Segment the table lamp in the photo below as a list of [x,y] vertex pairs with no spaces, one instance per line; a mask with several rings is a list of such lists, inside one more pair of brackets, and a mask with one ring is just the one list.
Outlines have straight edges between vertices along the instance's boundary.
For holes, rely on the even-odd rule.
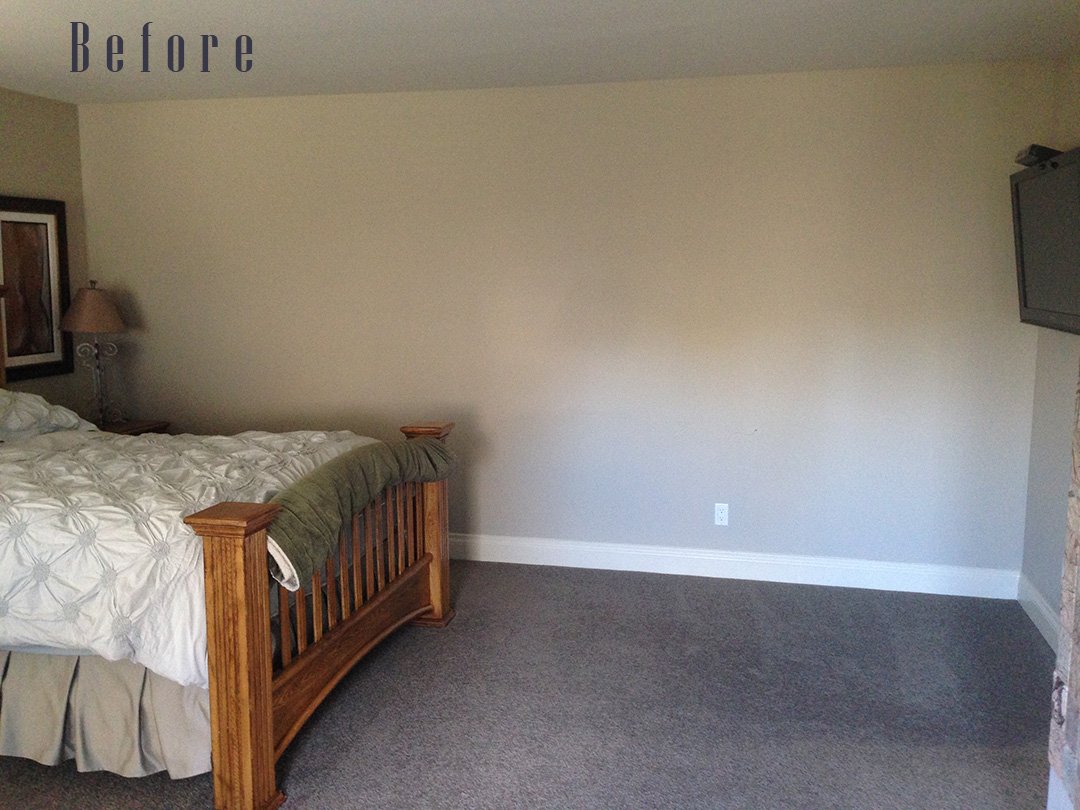
[[91,341],[79,344],[75,350],[82,363],[90,367],[93,375],[94,393],[97,412],[97,423],[101,425],[119,419],[119,414],[108,402],[105,374],[104,359],[116,355],[118,350],[116,344],[110,341],[99,341],[99,334],[113,334],[122,332],[126,329],[115,306],[103,290],[97,289],[96,281],[90,279],[89,287],[80,289],[61,322],[61,330],[90,335]]

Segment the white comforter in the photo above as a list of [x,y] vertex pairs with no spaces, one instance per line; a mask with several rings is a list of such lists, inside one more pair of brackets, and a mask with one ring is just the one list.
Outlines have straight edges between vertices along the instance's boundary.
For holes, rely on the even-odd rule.
[[0,444],[0,648],[94,653],[110,660],[129,658],[182,685],[208,686],[202,544],[181,518],[221,501],[265,502],[282,488],[341,452],[372,441],[348,432],[245,433],[232,437],[168,436],[164,435],[122,436],[92,431],[68,430]]

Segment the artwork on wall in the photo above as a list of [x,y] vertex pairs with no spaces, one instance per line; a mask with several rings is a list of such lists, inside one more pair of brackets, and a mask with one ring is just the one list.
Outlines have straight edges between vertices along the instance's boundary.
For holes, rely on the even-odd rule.
[[72,336],[60,330],[61,317],[69,304],[69,287],[65,206],[63,201],[0,196],[0,284],[7,286],[7,295],[3,301],[7,374],[9,381],[73,372]]

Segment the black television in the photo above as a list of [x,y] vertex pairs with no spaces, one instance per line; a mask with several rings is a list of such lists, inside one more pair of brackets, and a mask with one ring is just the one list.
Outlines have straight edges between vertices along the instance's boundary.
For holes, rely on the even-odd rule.
[[1020,314],[1022,322],[1080,334],[1080,147],[1057,155],[1011,175],[1012,204]]

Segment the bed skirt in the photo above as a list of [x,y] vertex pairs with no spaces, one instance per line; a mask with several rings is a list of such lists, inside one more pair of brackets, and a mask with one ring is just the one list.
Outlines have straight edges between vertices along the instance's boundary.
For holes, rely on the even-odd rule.
[[79,771],[104,770],[130,777],[147,775],[164,770],[175,780],[211,770],[211,742],[208,689],[181,686],[129,661],[108,661],[96,656],[47,655],[0,650],[0,755],[25,757],[50,766],[73,758]]

